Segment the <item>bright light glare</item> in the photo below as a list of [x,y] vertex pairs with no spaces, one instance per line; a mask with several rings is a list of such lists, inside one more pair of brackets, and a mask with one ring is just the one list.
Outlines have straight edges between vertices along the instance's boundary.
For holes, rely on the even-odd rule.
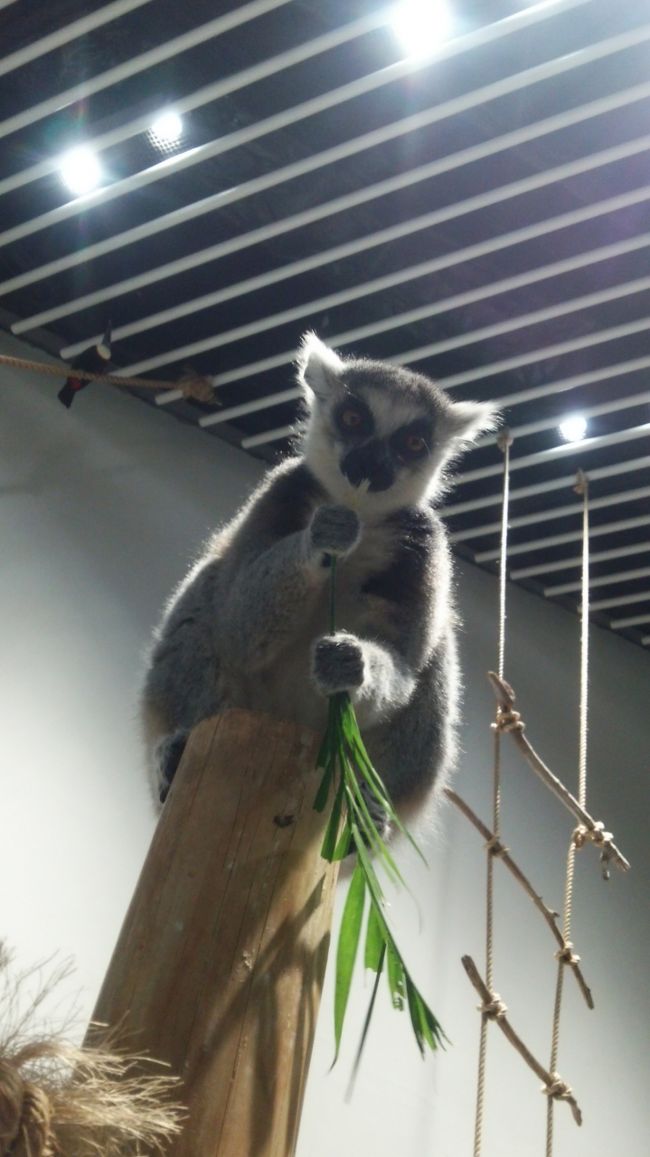
[[102,178],[102,170],[96,154],[86,146],[78,146],[62,156],[59,168],[59,172],[62,180],[70,192],[78,196],[88,193],[98,186]]
[[445,0],[404,0],[393,11],[391,19],[393,29],[407,55],[413,57],[420,57],[434,55],[440,44],[446,40],[451,30],[452,25],[451,12]]
[[585,438],[587,430],[587,420],[580,414],[568,416],[560,425],[559,430],[562,437],[566,442],[579,442]]
[[160,147],[173,146],[180,141],[183,131],[183,123],[179,114],[172,110],[166,110],[159,115],[152,124],[150,130],[150,136],[154,144]]

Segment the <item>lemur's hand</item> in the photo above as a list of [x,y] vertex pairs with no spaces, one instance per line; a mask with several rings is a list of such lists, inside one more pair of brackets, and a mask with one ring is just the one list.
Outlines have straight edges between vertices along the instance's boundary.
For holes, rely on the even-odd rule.
[[339,556],[346,554],[359,544],[361,533],[361,524],[355,511],[343,505],[322,505],[315,510],[309,529],[313,551]]
[[318,639],[314,645],[312,655],[312,675],[317,688],[324,696],[343,691],[354,691],[362,685],[364,679],[365,667],[362,644],[355,636],[343,631],[339,631],[334,634]]

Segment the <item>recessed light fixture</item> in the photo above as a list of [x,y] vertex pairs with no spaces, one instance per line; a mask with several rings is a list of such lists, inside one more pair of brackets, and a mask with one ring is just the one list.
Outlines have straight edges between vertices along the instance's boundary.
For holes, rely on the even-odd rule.
[[179,144],[183,134],[183,123],[179,114],[171,108],[162,112],[155,118],[149,130],[149,138],[156,147],[164,151],[173,148]]
[[559,431],[563,439],[567,442],[579,442],[585,438],[587,430],[587,421],[581,414],[575,414],[569,416],[560,423],[559,427]]
[[70,192],[78,196],[91,192],[101,183],[102,171],[97,155],[87,146],[78,146],[63,155],[59,167],[59,173],[62,180]]
[[433,56],[440,45],[448,38],[452,25],[451,11],[445,0],[404,0],[392,11],[391,24],[397,37],[408,56],[417,57]]

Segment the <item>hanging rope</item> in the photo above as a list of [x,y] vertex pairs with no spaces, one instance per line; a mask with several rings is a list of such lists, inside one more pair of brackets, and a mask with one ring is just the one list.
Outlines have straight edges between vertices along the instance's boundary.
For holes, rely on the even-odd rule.
[[85,371],[62,363],[57,364],[45,363],[28,359],[12,357],[8,355],[0,355],[0,364],[13,369],[20,369],[53,377],[66,378],[72,376],[83,381],[100,381],[107,384],[124,387],[151,389],[159,391],[177,388],[187,397],[206,402],[214,401],[214,388],[211,381],[189,369],[185,370],[178,382],[122,376],[116,374]]
[[[500,999],[493,991],[494,862],[502,847],[500,838],[501,810],[501,729],[499,725],[499,711],[493,729],[493,752],[492,837],[487,846],[486,887],[486,936],[485,945],[486,967],[486,985],[491,995],[490,1000],[481,1007],[481,1028],[480,1032],[474,1142],[474,1157],[480,1157],[482,1146],[486,1074],[487,1039],[489,1021],[495,1017],[493,1009],[501,1004]],[[500,558],[499,573],[498,660],[499,677],[503,680],[505,657],[507,555],[507,539],[509,508],[509,462],[510,450],[513,440],[510,431],[506,428],[499,434],[498,445],[504,456]]]
[[[575,489],[583,500],[581,611],[580,686],[579,719],[578,788],[578,801],[582,809],[586,809],[587,779],[589,615],[589,497],[587,476],[579,470]],[[557,1070],[565,965],[572,963],[571,931],[576,851],[585,842],[579,827],[573,834],[568,848],[563,913],[563,935],[566,947],[564,951],[558,954],[558,960],[551,1041],[550,1072],[555,1075]],[[553,1157],[554,1112],[555,1097],[549,1096],[547,1104],[546,1139],[546,1157]]]

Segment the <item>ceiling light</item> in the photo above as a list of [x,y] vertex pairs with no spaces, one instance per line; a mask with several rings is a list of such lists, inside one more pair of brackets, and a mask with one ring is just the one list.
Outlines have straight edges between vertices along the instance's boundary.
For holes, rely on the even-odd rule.
[[581,414],[575,414],[567,417],[559,426],[559,431],[563,439],[567,442],[578,442],[584,439],[587,431],[587,421]]
[[72,193],[78,196],[88,193],[99,185],[102,177],[102,170],[97,156],[88,146],[78,146],[71,150],[62,157],[59,168],[59,172],[63,182]]
[[408,56],[419,57],[434,55],[441,43],[446,40],[451,30],[452,23],[450,10],[445,0],[404,0],[392,12],[391,21],[394,32]]
[[183,134],[183,123],[181,117],[173,110],[165,110],[156,117],[149,130],[149,137],[155,146],[162,149],[172,148],[178,144]]

